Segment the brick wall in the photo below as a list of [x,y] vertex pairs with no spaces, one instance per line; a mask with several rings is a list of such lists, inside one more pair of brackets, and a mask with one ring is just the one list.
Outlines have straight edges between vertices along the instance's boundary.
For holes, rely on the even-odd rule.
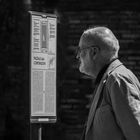
[[23,15],[23,3],[15,0],[7,1],[8,0],[4,0],[0,1],[0,16],[1,20],[0,25],[0,49],[1,47],[0,56],[1,60],[0,65],[1,63],[0,82],[0,135],[0,139],[3,140],[7,140],[11,138],[11,137],[16,140],[16,139],[20,139],[22,140],[26,139],[26,129],[27,127],[25,119],[26,118],[25,109],[26,111],[25,104],[26,106],[25,97],[26,93],[24,91],[24,57],[23,52],[24,44],[24,32],[23,34],[24,28],[23,30],[24,25],[22,21]]
[[[140,78],[140,46],[139,48],[140,40],[140,13],[138,10],[138,2],[132,1],[130,2],[126,0],[120,3],[116,0],[111,1],[95,0],[94,1],[90,0],[56,0],[52,1],[38,0],[34,0],[28,8],[32,10],[40,11],[57,14],[58,18],[58,40],[57,44],[58,50],[58,94],[57,92],[58,106],[57,110],[58,112],[58,120],[56,124],[43,124],[43,134],[42,138],[50,140],[59,138],[65,140],[79,140],[89,109],[89,105],[94,86],[93,81],[86,76],[81,74],[78,69],[77,61],[75,58],[75,50],[78,44],[79,38],[83,31],[90,26],[103,25],[108,26],[116,35],[120,42],[121,49],[119,54],[122,61],[129,68]],[[28,77],[28,73],[25,73],[28,64],[27,59],[28,50],[26,42],[26,28],[23,21],[27,18],[25,10],[25,6],[23,3],[19,3],[18,0],[14,1],[2,0],[0,6],[0,12],[1,22],[0,29],[1,33],[0,37],[1,47],[0,57],[2,61],[0,62],[1,66],[0,83],[1,83],[0,94],[1,99],[0,108],[0,136],[4,139],[8,139],[12,136],[15,139],[25,140],[29,139],[28,132],[29,128],[28,115],[28,98],[26,86],[27,86]]]

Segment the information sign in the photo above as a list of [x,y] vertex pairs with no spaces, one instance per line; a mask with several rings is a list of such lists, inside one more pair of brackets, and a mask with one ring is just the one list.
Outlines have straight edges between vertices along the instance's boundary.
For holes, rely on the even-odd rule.
[[30,41],[30,119],[32,123],[43,123],[56,122],[56,78],[57,80],[56,73],[56,62],[57,56],[56,52],[57,28],[57,17],[54,15],[38,12],[30,11]]

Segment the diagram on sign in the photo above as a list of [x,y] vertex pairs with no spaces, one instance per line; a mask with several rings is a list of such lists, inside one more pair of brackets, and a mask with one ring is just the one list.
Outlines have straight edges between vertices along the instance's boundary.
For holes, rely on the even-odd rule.
[[53,56],[49,56],[48,59],[48,68],[50,69],[54,69],[55,67],[55,56],[51,55]]

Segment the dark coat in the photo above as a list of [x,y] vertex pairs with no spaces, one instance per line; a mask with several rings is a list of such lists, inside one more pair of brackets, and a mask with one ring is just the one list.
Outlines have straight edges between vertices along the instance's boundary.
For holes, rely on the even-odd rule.
[[[85,140],[140,140],[140,84],[138,80],[135,75],[122,64],[119,60],[114,60],[109,66],[100,82],[100,83],[96,91],[94,99],[91,105],[87,123],[87,127],[85,133]],[[100,106],[98,106],[99,102],[99,99],[102,95],[102,98]]]

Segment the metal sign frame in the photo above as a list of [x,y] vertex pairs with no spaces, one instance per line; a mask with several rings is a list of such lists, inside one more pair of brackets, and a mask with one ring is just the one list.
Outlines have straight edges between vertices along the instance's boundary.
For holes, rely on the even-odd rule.
[[57,39],[57,16],[53,14],[43,13],[41,12],[29,11],[30,19],[30,59],[30,73],[30,83],[29,81],[30,87],[29,85],[30,91],[30,122],[33,123],[55,123],[57,119],[57,96],[56,98],[57,90]]

